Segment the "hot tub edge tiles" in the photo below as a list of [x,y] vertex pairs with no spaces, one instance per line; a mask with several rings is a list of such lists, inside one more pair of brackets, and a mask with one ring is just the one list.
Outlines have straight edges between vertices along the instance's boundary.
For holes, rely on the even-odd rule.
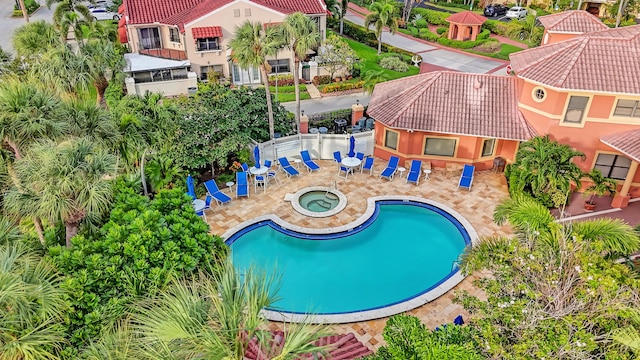
[[[342,211],[346,207],[347,203],[347,198],[345,194],[340,191],[336,189],[331,189],[327,187],[319,186],[314,186],[310,187],[304,188],[294,193],[291,197],[289,193],[285,198],[286,201],[290,201],[292,206],[295,210],[303,215],[315,218],[320,218],[332,216],[337,214]],[[324,212],[314,212],[306,209],[301,206],[298,201],[301,196],[312,191],[327,191],[338,196],[339,202],[334,209],[329,210]],[[287,196],[290,200],[286,200]]]
[[313,314],[309,315],[305,314],[291,313],[263,309],[262,313],[268,320],[283,322],[308,322],[318,324],[326,324],[347,323],[371,320],[380,318],[387,317],[414,309],[432,301],[445,294],[462,281],[465,277],[459,270],[444,282],[432,290],[411,299],[385,307],[369,310],[350,313],[338,314]]
[[413,196],[399,195],[385,195],[372,197],[367,199],[367,208],[362,215],[351,223],[331,228],[312,228],[304,227],[292,224],[282,219],[278,216],[274,214],[268,214],[259,216],[243,222],[227,230],[222,236],[223,240],[226,241],[234,234],[252,225],[265,221],[271,221],[285,229],[301,233],[313,234],[314,235],[347,232],[364,224],[372,217],[376,209],[376,202],[388,200],[411,201],[427,204],[437,207],[448,213],[456,219],[465,229],[469,235],[472,246],[476,244],[478,240],[478,236],[472,225],[461,215],[453,209],[445,205],[431,200]]

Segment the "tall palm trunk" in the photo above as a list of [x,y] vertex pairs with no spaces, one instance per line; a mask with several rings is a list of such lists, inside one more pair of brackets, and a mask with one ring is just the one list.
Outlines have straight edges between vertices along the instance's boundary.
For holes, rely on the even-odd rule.
[[40,241],[43,246],[45,245],[45,241],[44,232],[43,226],[40,218],[36,217],[33,217],[32,220],[33,220],[35,229],[37,234]]
[[71,239],[77,234],[78,230],[79,223],[74,221],[75,222],[65,222],[66,240],[66,247],[69,248],[72,246]]
[[109,84],[107,79],[103,77],[101,77],[94,82],[94,86],[96,89],[97,94],[96,99],[96,104],[101,107],[103,108],[107,108],[106,100],[105,99],[105,93],[107,88]]
[[344,21],[344,17],[345,16],[341,15],[340,20],[340,35],[343,35],[343,29]]
[[12,141],[7,138],[4,139],[7,144],[13,150],[15,158],[17,159],[21,159],[22,157],[22,156],[18,147],[16,143]]
[[617,13],[616,17],[616,21],[615,26],[616,28],[620,26],[622,13],[625,6],[625,0],[619,0],[619,4]]
[[295,117],[296,125],[298,133],[300,133],[300,111],[301,113],[300,104],[300,94],[299,77],[299,73],[300,59],[294,55],[294,82],[295,96],[296,106]]
[[268,77],[266,66],[263,63],[260,67],[261,75],[264,82],[267,103],[268,113],[268,119],[270,138],[272,140],[275,136],[275,129],[273,113],[273,109]]
[[377,55],[380,55],[381,53],[382,36],[382,31],[380,31],[380,34],[378,38],[378,46]]
[[21,8],[23,16],[23,17],[28,24],[29,22],[29,16],[27,12],[27,10],[25,6],[24,0],[19,0],[19,4]]

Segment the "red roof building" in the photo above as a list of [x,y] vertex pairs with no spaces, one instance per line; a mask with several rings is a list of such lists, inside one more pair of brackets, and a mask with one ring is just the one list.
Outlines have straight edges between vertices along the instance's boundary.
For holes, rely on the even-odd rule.
[[484,17],[471,11],[464,11],[457,13],[450,16],[446,19],[450,24],[448,35],[448,39],[463,41],[467,40],[471,41],[475,41],[481,30],[482,25],[487,19]]

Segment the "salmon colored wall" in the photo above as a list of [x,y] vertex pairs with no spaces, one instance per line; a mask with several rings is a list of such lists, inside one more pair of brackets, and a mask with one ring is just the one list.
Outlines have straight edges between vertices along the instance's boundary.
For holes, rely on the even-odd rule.
[[[547,113],[560,116],[563,114],[566,103],[567,97],[566,93],[556,91],[545,87],[530,83],[520,79],[519,82],[519,88],[521,89],[519,99],[520,104],[538,109]],[[534,89],[541,88],[546,92],[546,97],[540,102],[534,101]]]
[[[545,30],[543,38],[543,42],[546,39],[545,45],[559,42],[574,38],[579,35],[578,34],[574,34],[554,33],[550,33]],[[547,39],[544,37],[548,35]]]
[[[477,170],[482,170],[491,169],[493,165],[494,156],[502,156],[511,162],[514,157],[518,142],[507,140],[498,140],[496,146],[495,155],[483,158],[481,156],[482,146],[484,138],[480,137],[441,134],[437,133],[430,133],[417,131],[413,132],[402,130],[390,129],[399,133],[398,150],[389,149],[383,146],[386,127],[380,122],[375,122],[376,146],[374,151],[374,155],[383,159],[388,160],[392,154],[401,158],[400,166],[408,165],[408,162],[413,159],[417,159],[425,161],[431,161],[432,167],[445,167],[447,163],[471,163],[475,165]],[[457,140],[455,157],[447,157],[427,155],[423,155],[424,147],[424,139],[427,135],[435,137],[448,138],[454,138]]]
[[592,102],[587,114],[588,117],[601,118],[605,119],[608,118],[610,114],[616,103],[614,96],[598,95],[594,95],[592,101]]

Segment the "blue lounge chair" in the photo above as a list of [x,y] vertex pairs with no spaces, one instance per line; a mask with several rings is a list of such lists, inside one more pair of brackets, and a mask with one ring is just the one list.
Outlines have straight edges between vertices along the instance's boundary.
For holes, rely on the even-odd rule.
[[236,198],[240,196],[244,196],[249,197],[249,191],[248,176],[246,172],[237,172],[236,175]]
[[406,183],[413,182],[418,186],[419,182],[421,175],[421,170],[422,162],[419,160],[412,160],[410,168],[406,178]]
[[470,191],[471,189],[472,184],[473,180],[475,167],[471,165],[465,164],[460,178],[459,180],[458,189],[461,187],[466,188]]
[[392,155],[390,158],[387,166],[380,175],[381,178],[386,178],[391,181],[392,180],[394,175],[397,170],[400,158]]
[[299,175],[299,172],[293,167],[289,163],[287,158],[283,157],[279,158],[278,157],[278,161],[281,169],[286,173],[289,178],[293,176]]
[[366,170],[368,170],[372,176],[373,172],[374,159],[373,157],[369,157],[365,159],[361,169],[361,173]]
[[304,164],[307,168],[309,172],[315,171],[320,169],[320,167],[312,160],[308,150],[304,150],[300,152],[302,160]]
[[231,201],[231,198],[227,195],[221,192],[218,187],[214,180],[209,180],[204,183],[208,193],[207,198],[210,205],[211,201],[209,198],[215,199],[218,205],[222,205],[226,203]]

